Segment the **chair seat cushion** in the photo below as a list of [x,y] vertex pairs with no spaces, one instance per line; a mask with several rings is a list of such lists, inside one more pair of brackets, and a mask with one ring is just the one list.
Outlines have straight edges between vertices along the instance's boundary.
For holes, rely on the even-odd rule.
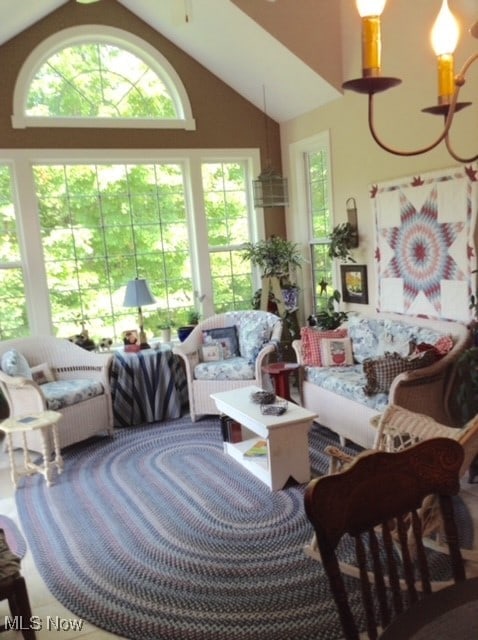
[[89,379],[76,379],[74,380],[59,380],[43,384],[41,388],[47,402],[48,409],[53,410],[59,410],[64,407],[73,405],[83,401],[104,394],[104,388],[101,382]]
[[194,378],[201,380],[253,380],[255,376],[255,372],[254,365],[250,364],[246,358],[240,357],[235,357],[224,360],[198,363],[194,370]]

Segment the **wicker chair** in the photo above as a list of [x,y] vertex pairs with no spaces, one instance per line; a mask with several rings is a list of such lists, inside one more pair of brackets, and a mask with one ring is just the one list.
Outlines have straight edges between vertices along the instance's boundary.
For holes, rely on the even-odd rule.
[[[314,528],[316,545],[337,607],[345,638],[351,640],[359,640],[359,629],[349,601],[343,567],[337,550],[341,541],[349,535],[355,547],[355,565],[358,569],[368,638],[376,639],[380,628],[384,628],[407,607],[419,600],[419,591],[426,595],[432,591],[431,573],[422,539],[421,523],[417,511],[425,498],[431,494],[437,495],[449,549],[450,580],[457,582],[465,579],[464,563],[460,553],[457,528],[454,518],[452,496],[459,493],[459,471],[463,461],[463,447],[448,438],[435,438],[420,443],[398,453],[376,451],[359,454],[352,465],[342,472],[312,480],[307,486],[304,499],[306,513]],[[434,588],[445,585],[433,582]]]
[[[85,350],[65,339],[61,339],[50,336],[43,336],[9,340],[0,343],[0,358],[8,351],[15,350],[24,356],[30,367],[47,364],[56,381],[90,380],[100,384],[101,393],[71,405],[60,408],[49,406],[44,391],[46,385],[37,384],[34,380],[19,376],[13,377],[0,370],[0,388],[5,396],[12,417],[31,412],[38,412],[50,408],[56,409],[62,413],[63,417],[59,425],[59,443],[61,448],[78,442],[100,433],[113,434],[113,417],[109,378],[109,366],[112,355],[93,353]],[[41,435],[38,430],[27,434],[28,448],[33,451],[43,452]],[[20,434],[13,434],[13,443],[15,447],[24,447]]]
[[[262,367],[267,361],[268,356],[276,350],[282,335],[282,322],[278,316],[264,311],[237,311],[214,315],[199,323],[182,344],[173,350],[183,361],[187,379],[190,413],[193,423],[202,415],[219,415],[215,402],[209,397],[214,393],[252,385],[262,386],[263,378]],[[219,363],[217,367],[211,366],[208,371],[209,379],[199,379],[197,367],[201,365],[200,361],[200,352],[203,341],[203,331],[222,329],[236,326],[241,353],[239,357],[231,360],[226,368]],[[243,350],[247,332],[253,338],[255,333],[258,347],[252,359]],[[235,368],[240,374],[236,378]],[[215,376],[212,380],[210,374]]]
[[[471,466],[478,454],[478,414],[462,428],[455,428],[437,423],[432,417],[413,412],[396,405],[389,405],[386,410],[372,421],[377,430],[376,447],[380,450],[390,452],[397,452],[402,451],[419,442],[438,437],[454,439],[463,447],[464,457],[459,473],[460,480],[469,472],[468,482],[472,481]],[[438,551],[446,551],[443,524],[437,502],[433,496],[424,501],[420,514],[425,545]],[[354,461],[354,457],[337,447],[329,446],[324,450],[330,457],[329,473],[335,473],[344,469]],[[478,551],[474,549],[461,549],[463,559],[478,563]]]

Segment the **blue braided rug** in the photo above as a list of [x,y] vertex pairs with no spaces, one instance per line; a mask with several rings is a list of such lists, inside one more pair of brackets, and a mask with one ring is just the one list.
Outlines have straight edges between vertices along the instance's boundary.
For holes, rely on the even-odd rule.
[[[38,569],[52,594],[75,615],[117,635],[140,640],[331,640],[342,637],[335,608],[320,564],[304,556],[303,547],[313,533],[303,510],[303,485],[272,493],[268,487],[223,453],[219,419],[206,419],[192,424],[188,418],[154,425],[117,430],[115,439],[99,438],[64,450],[65,471],[49,489],[40,475],[25,477],[16,493],[17,509]],[[315,427],[311,435],[313,468],[318,472],[325,472],[328,460],[318,450],[331,439],[323,441]]]
[[[223,452],[219,419],[206,419],[193,424],[186,418],[154,425],[116,430],[115,439],[97,438],[64,450],[65,470],[49,489],[40,475],[25,477],[16,493],[17,509],[38,569],[52,594],[75,615],[117,635],[140,640],[335,640],[343,636],[322,566],[304,555],[303,545],[311,540],[312,530],[303,508],[304,485],[273,492]],[[314,424],[310,436],[311,467],[315,473],[326,473],[329,459],[321,452],[326,444],[338,444],[330,432]],[[352,603],[354,611],[362,611],[358,589]]]

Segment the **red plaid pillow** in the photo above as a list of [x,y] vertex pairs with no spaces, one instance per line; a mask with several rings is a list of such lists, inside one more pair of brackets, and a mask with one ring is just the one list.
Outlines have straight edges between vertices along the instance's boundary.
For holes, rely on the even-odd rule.
[[301,327],[302,354],[303,364],[309,366],[323,366],[321,355],[321,340],[325,338],[327,339],[334,338],[343,338],[347,337],[347,328],[325,331],[321,331],[313,327]]

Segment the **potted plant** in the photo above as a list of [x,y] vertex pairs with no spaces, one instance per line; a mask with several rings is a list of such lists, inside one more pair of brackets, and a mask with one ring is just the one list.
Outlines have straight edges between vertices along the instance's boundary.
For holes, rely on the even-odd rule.
[[178,337],[181,342],[184,341],[193,330],[198,323],[200,318],[200,314],[197,310],[193,308],[188,311],[187,316],[187,324],[182,326],[178,327]]
[[356,262],[349,250],[358,246],[358,239],[357,230],[349,221],[335,226],[330,236],[330,243],[328,251],[329,258],[337,258],[344,262]]
[[308,323],[312,322],[322,330],[333,330],[339,327],[343,322],[347,321],[348,313],[337,309],[337,305],[341,302],[341,293],[336,288],[329,297],[328,297],[322,310],[317,313],[316,316],[312,316]]
[[[249,260],[261,269],[262,278],[278,278],[286,313],[293,313],[298,307],[299,288],[296,283],[295,278],[296,269],[301,268],[304,261],[299,245],[278,236],[272,235],[269,239],[243,245],[242,260]],[[270,292],[269,297],[269,303],[273,305],[278,302]],[[260,303],[260,290],[253,295],[256,302]]]
[[278,278],[282,287],[288,287],[295,286],[294,278],[295,270],[301,267],[304,261],[299,245],[278,236],[272,235],[269,239],[260,241],[256,243],[246,243],[243,247],[243,251],[242,260],[249,260],[255,265],[261,268],[262,272],[262,277],[274,277]]

